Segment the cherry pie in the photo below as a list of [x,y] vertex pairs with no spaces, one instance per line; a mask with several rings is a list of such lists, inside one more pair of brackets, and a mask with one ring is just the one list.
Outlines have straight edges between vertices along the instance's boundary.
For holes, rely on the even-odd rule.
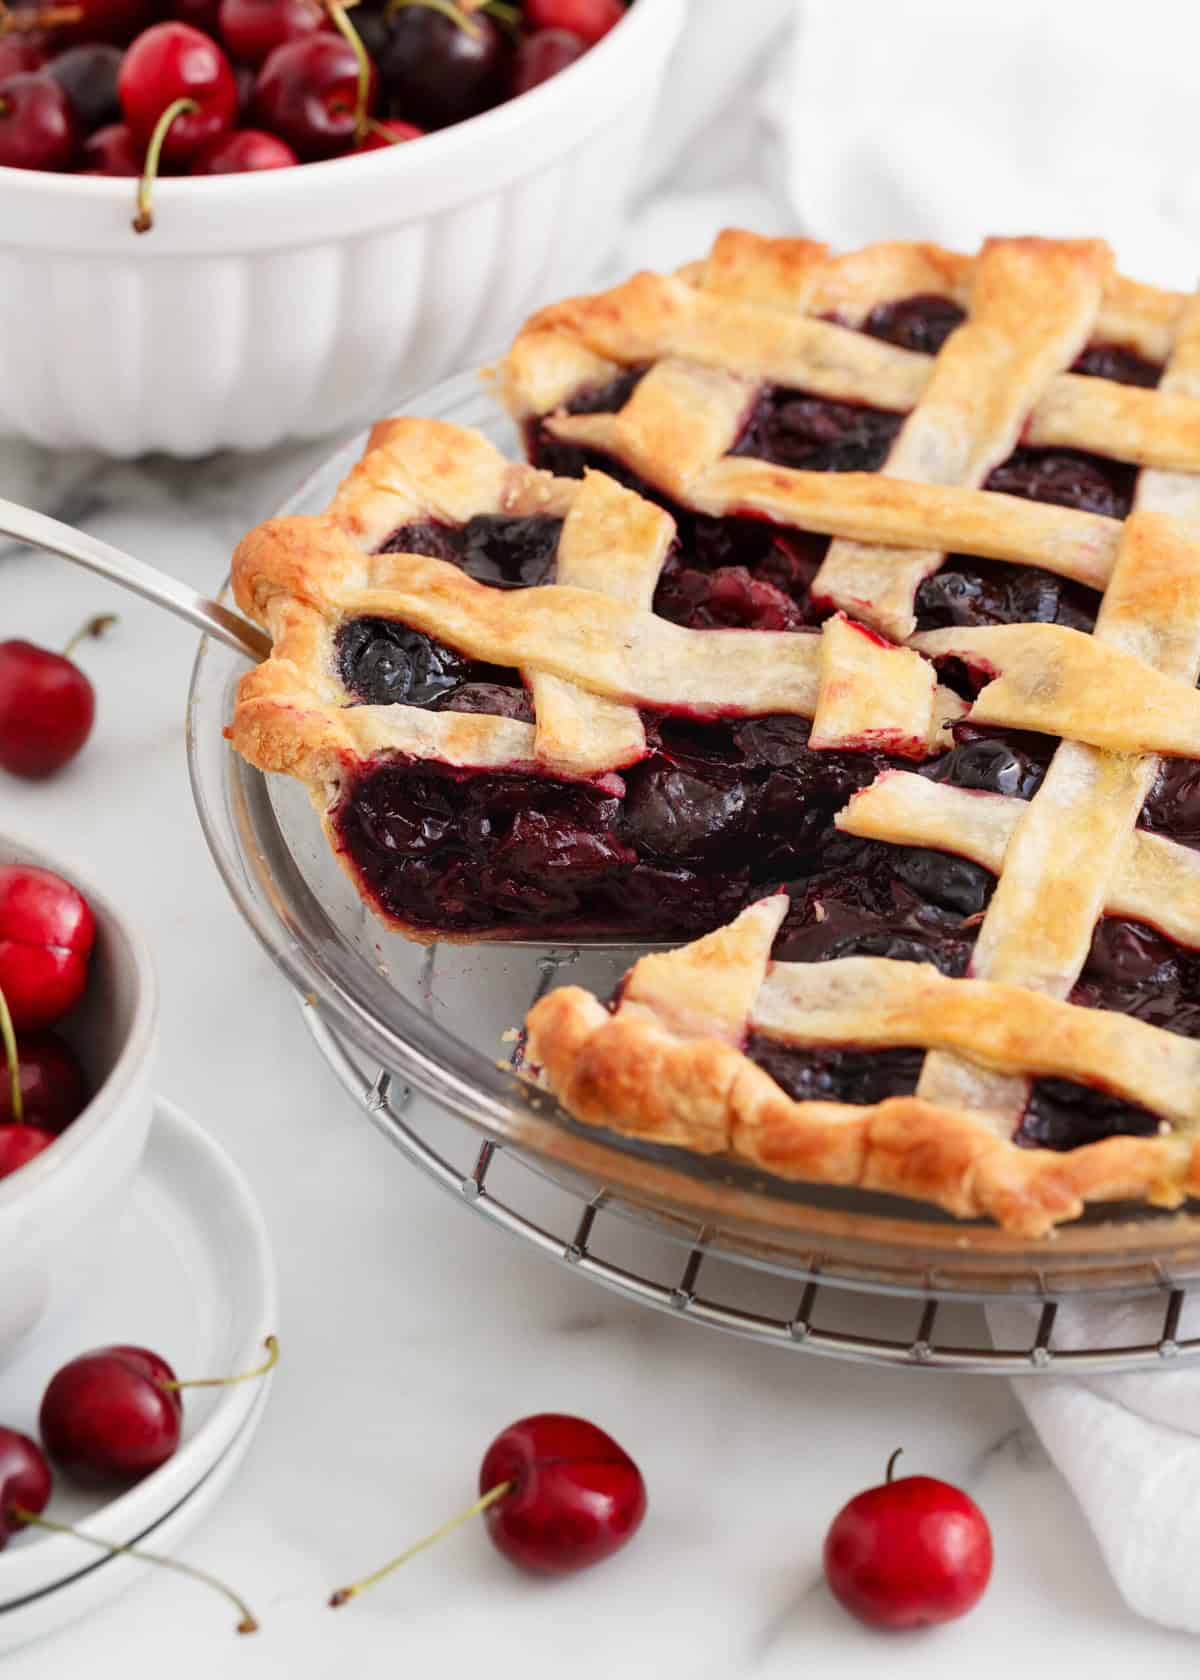
[[421,420],[385,421],[324,516],[271,521],[244,539],[234,563],[238,602],[273,633],[274,656],[244,679],[230,737],[252,762],[306,780],[338,854],[370,904],[414,938],[691,939],[636,964],[611,1008],[574,987],[550,993],[529,1015],[529,1061],[579,1119],[707,1153],[726,1151],[778,1174],[897,1191],[1037,1234],[1094,1199],[1140,1196],[1173,1204],[1200,1184],[1200,304],[1117,277],[1103,243],[994,239],[974,260],[926,246],[883,245],[836,259],[818,244],[728,232],[703,263],[550,307],[526,325],[502,368],[505,400],[526,431],[531,465],[509,464],[478,435]]

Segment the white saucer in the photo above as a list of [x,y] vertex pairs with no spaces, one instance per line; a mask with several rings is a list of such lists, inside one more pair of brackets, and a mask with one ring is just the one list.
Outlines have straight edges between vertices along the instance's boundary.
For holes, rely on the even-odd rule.
[[[261,1213],[240,1171],[199,1126],[160,1098],[143,1164],[109,1253],[98,1256],[91,1286],[70,1308],[47,1320],[0,1370],[0,1421],[36,1437],[37,1406],[54,1369],[79,1352],[114,1341],[147,1345],[163,1355],[181,1378],[237,1372],[261,1362],[265,1337],[277,1328],[274,1264]],[[269,1378],[228,1387],[185,1391],[185,1430],[179,1450],[166,1465],[115,1499],[80,1492],[59,1476],[47,1514],[121,1544],[146,1537],[155,1550],[176,1542],[202,1517],[237,1467],[261,1416],[270,1387]],[[34,1531],[13,1538],[0,1556],[0,1650],[11,1648],[80,1614],[130,1584],[145,1567],[127,1558],[109,1559],[72,1537]]]

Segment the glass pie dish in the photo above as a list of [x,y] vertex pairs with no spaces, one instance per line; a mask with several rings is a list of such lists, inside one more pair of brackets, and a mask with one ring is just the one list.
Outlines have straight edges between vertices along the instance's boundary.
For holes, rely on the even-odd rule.
[[[602,996],[610,994],[631,961],[631,947],[599,942],[551,945],[528,942],[417,945],[386,929],[368,910],[336,862],[303,787],[287,778],[266,777],[235,755],[222,736],[245,662],[215,642],[205,641],[197,658],[189,700],[188,753],[197,808],[212,854],[235,902],[291,983],[354,1061],[420,1091],[449,1116],[515,1151],[524,1162],[590,1204],[597,1199],[689,1244],[703,1231],[705,1250],[794,1277],[820,1276],[860,1287],[983,1298],[1172,1286],[1200,1275],[1200,1217],[1110,1204],[1039,1242],[1024,1241],[986,1224],[968,1224],[898,1198],[776,1180],[758,1170],[583,1128],[513,1069],[517,1030],[532,1002],[550,986],[569,980]],[[520,437],[473,372],[411,399],[410,412],[479,429],[508,456],[521,457]],[[357,437],[320,467],[282,512],[318,513],[363,448]]]

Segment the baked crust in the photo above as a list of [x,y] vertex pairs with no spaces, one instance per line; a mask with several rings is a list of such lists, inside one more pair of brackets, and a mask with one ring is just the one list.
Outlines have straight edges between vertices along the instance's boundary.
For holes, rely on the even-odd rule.
[[[814,965],[771,963],[768,954],[787,902],[780,895],[751,907],[728,927],[675,952],[643,958],[630,973],[612,1012],[580,987],[562,987],[537,1002],[527,1017],[527,1063],[577,1120],[649,1141],[750,1163],[778,1176],[888,1192],[930,1201],[961,1217],[989,1216],[1019,1236],[1039,1237],[1092,1201],[1140,1198],[1171,1207],[1199,1189],[1200,1045],[1128,1017],[1063,1003],[1020,987],[945,978],[926,965],[860,957]],[[1016,1146],[986,1112],[949,1107],[913,1095],[864,1106],[793,1099],[739,1048],[748,1029],[792,1043],[852,1044],[865,1048],[914,1043],[968,1050],[972,1059],[1007,1073],[1050,1073],[1094,1083],[1101,1068],[1106,1087],[1173,1115],[1174,1129],[1157,1137],[1113,1137],[1062,1153]],[[714,1001],[713,972],[725,982]]]

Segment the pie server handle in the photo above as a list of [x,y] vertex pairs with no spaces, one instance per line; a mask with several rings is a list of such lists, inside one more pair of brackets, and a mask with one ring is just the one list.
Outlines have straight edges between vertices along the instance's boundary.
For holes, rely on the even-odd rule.
[[0,497],[0,536],[7,536],[79,564],[162,607],[257,662],[269,657],[272,643],[266,633],[236,611],[194,591],[180,581],[88,533]]

